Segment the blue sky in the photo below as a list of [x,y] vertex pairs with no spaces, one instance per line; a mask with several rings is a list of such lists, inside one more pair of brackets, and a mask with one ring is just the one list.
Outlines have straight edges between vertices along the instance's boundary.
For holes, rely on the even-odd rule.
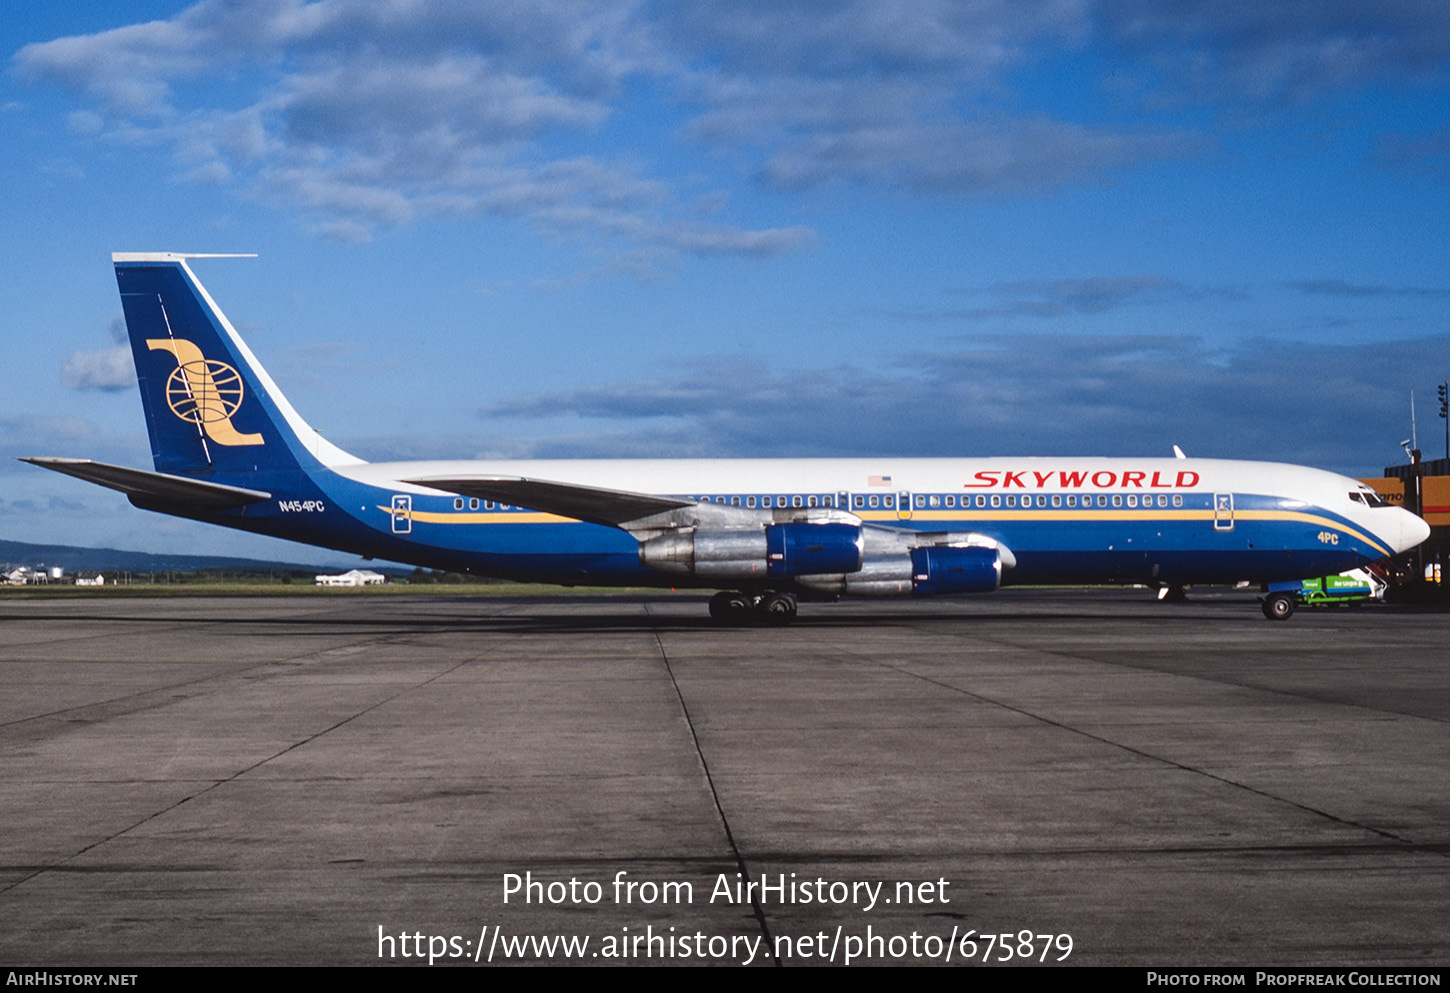
[[[809,3],[410,2],[403,0],[149,2],[19,6],[0,24],[9,57],[0,92],[6,293],[0,424],[8,455],[70,455],[149,466],[141,408],[119,340],[110,251],[259,252],[258,260],[197,262],[197,272],[302,413],[331,440],[363,457],[1167,454],[1176,443],[1193,455],[1277,459],[1366,475],[1399,458],[1414,389],[1426,456],[1445,454],[1434,390],[1450,371],[1450,9],[1438,3],[1021,0]],[[120,496],[8,460],[0,465],[0,535],[9,539],[307,558],[302,549],[135,512]]]

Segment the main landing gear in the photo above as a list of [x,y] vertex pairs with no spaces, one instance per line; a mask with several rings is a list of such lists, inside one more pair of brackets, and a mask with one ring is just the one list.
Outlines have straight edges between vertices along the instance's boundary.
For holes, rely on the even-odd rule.
[[715,594],[709,602],[710,616],[718,622],[733,625],[741,625],[755,623],[777,626],[784,626],[794,621],[799,603],[793,594],[780,592],[750,593],[726,591]]

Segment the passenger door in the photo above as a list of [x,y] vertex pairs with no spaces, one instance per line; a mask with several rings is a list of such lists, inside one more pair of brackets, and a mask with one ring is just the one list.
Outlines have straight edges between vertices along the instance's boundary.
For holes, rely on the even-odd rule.
[[1230,531],[1234,528],[1233,507],[1233,493],[1214,493],[1214,529],[1220,531]]

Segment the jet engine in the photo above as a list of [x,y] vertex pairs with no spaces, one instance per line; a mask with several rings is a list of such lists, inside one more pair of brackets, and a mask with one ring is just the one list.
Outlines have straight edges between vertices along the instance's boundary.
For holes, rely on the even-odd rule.
[[916,596],[993,591],[1000,585],[1002,569],[1014,567],[1017,561],[1009,549],[991,537],[975,533],[929,533],[867,527],[864,531],[864,554],[862,568],[851,573],[797,576],[796,584],[810,590],[837,595],[870,596]]
[[1001,585],[1002,559],[998,547],[964,546],[919,547],[911,551],[912,571],[912,594],[918,596],[993,591]]
[[843,523],[792,522],[753,528],[691,528],[675,530],[640,541],[639,562],[659,571],[708,579],[752,583],[786,580],[798,587],[824,593],[863,596],[915,596],[992,591],[1000,585],[1002,570],[1016,564],[1011,552],[989,536],[972,533],[924,533]]
[[849,524],[800,522],[768,525],[762,528],[680,530],[644,540],[639,545],[639,562],[660,571],[716,579],[743,580],[786,579],[808,574],[855,572],[861,568],[863,553],[862,526]]

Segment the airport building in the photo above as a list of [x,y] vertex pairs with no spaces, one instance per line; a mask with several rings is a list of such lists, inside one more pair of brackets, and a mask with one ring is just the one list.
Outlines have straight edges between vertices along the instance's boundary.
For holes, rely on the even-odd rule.
[[1410,559],[1416,576],[1438,586],[1442,592],[1450,589],[1441,579],[1450,581],[1450,459],[1437,459],[1385,467],[1383,478],[1368,478],[1361,481],[1373,488],[1386,501],[1409,510],[1421,516],[1431,528],[1431,535],[1423,544],[1401,557]]
[[369,570],[353,569],[346,573],[330,575],[317,575],[314,582],[319,586],[348,587],[358,587],[372,585],[383,585],[386,581],[385,575]]

